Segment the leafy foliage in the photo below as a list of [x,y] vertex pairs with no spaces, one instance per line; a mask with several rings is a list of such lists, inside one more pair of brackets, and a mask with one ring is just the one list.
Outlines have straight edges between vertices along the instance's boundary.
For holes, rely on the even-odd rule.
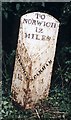
[[[70,42],[71,38],[70,33],[69,35],[71,29],[70,25],[71,13],[71,3],[62,3],[60,4],[61,8],[59,8],[59,11],[62,13],[58,12],[58,8],[59,4],[55,3],[53,8],[53,3],[52,5],[47,3],[46,4],[40,3],[4,3],[3,2],[2,7],[3,24],[7,26],[4,26],[3,29],[3,36],[5,35],[5,38],[3,37],[3,50],[2,63],[3,61],[2,68],[3,69],[2,76],[2,109],[1,111],[2,115],[1,120],[5,120],[3,119],[10,120],[10,119],[15,120],[37,120],[41,119],[42,120],[50,120],[54,119],[65,120],[70,120],[71,118],[71,89],[70,91],[71,85],[71,58],[70,60],[71,52],[71,46]],[[15,36],[15,30],[16,32],[18,28],[16,26],[12,28],[11,34],[9,31],[13,25],[13,23],[11,19],[13,17],[17,19],[20,18],[21,15],[30,11],[35,11],[33,10],[40,11],[41,11],[42,7],[44,12],[48,12],[53,15],[60,20],[61,24],[60,23],[61,28],[60,29],[58,41],[57,45],[57,49],[54,66],[53,71],[52,80],[49,97],[46,99],[38,102],[33,110],[24,110],[14,107],[11,100],[11,83],[14,66],[15,57],[16,45],[17,43],[15,39],[17,39],[17,33]],[[55,13],[55,9],[56,10],[58,14]],[[16,20],[14,21],[16,25]],[[7,28],[5,31],[5,27]],[[12,32],[13,30],[14,32],[14,33]],[[9,47],[10,44],[10,49]],[[68,34],[67,32],[68,30]],[[7,45],[8,43],[8,47]],[[12,14],[12,17],[11,16]]]

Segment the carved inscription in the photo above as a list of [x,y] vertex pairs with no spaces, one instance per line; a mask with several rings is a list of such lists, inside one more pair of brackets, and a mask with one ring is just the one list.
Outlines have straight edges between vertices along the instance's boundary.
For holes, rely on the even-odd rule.
[[[50,22],[45,21],[45,20],[47,16],[44,14],[40,15],[42,14],[36,13],[35,15],[36,19],[32,19],[34,18],[30,19],[25,18],[23,19],[23,23],[25,23],[30,25],[41,26],[42,27],[43,25],[43,27],[56,28],[56,23]],[[40,33],[44,30],[42,29],[43,28],[39,29]],[[36,26],[36,31],[38,29]],[[40,19],[40,20],[39,21],[39,19]]]
[[49,63],[45,63],[40,70],[38,70],[36,74],[35,74],[33,78],[36,79],[38,75],[39,77],[40,73],[41,75],[42,73],[49,65],[50,64],[52,63],[51,59],[50,61],[47,62]]
[[22,69],[24,75],[27,81],[29,78],[30,77],[25,69],[25,68],[22,63],[21,58],[21,54],[20,56],[17,50],[16,55],[17,59],[19,62]]
[[52,38],[49,36],[42,35],[38,34],[35,34],[25,33],[25,38],[31,39],[34,40],[32,39],[39,40],[48,41]]
[[14,71],[13,75],[12,86],[13,100],[17,102],[20,105],[25,108],[32,108],[37,103],[39,99],[43,99],[46,97],[48,97],[51,80],[51,76],[53,64],[55,54],[57,38],[59,26],[59,21],[57,20],[52,16],[48,14],[40,12],[32,12],[34,13],[29,13],[24,15],[21,17],[19,33],[17,49],[16,54],[16,58]]
[[[25,38],[27,38],[31,40],[31,39],[33,40],[34,38],[35,40],[49,41],[52,38],[50,35],[47,34],[47,35],[45,34],[45,29],[56,29],[57,25],[55,22],[48,22],[48,21],[46,21],[46,19],[48,20],[46,15],[44,14],[41,15],[41,14],[37,13],[35,14],[35,18],[32,18],[30,19],[30,18],[23,18],[23,24],[26,24],[26,25],[31,25],[32,27],[34,27],[34,32],[32,31],[33,33],[30,32],[30,29],[29,32],[26,31],[24,34]],[[34,33],[34,32],[36,32]]]
[[[48,67],[50,63],[51,65],[52,61],[50,60],[49,59],[48,64],[47,62],[43,65],[41,69],[37,71],[37,72],[33,77],[28,75],[27,71],[26,71],[24,66],[23,65],[21,61],[21,55],[18,54],[18,50],[16,54],[16,55],[22,69],[25,77],[27,81],[28,80],[30,80],[28,79],[32,80],[36,79],[38,75],[39,77],[40,73],[41,75],[42,73],[46,68],[47,67]],[[18,78],[22,79],[20,75],[18,75]]]

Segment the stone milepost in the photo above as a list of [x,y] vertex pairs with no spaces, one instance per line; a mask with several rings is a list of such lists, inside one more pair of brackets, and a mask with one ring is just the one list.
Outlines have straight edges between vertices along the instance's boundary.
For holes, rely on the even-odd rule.
[[26,109],[31,108],[38,102],[38,100],[48,97],[50,86],[51,80],[51,76],[54,59],[56,47],[57,38],[58,34],[59,26],[59,21],[52,16],[48,14],[40,12],[31,12],[33,13],[28,13],[22,16],[20,22],[20,26],[18,40],[17,48],[16,53],[15,63],[13,75],[11,91],[12,91],[12,98],[14,102],[15,102],[22,107]]

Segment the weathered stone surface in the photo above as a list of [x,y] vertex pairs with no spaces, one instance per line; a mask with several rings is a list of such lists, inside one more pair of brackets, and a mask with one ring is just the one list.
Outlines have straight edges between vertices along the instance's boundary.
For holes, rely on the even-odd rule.
[[52,70],[54,59],[56,47],[57,38],[58,34],[59,25],[59,21],[55,19],[55,18],[48,14],[39,12],[32,12],[34,13],[29,13],[24,15],[21,17],[19,33],[17,49],[16,54],[16,56],[14,70],[12,82],[12,88],[13,100],[18,103],[22,106],[26,108],[32,108],[33,105],[40,99],[42,99],[48,96],[49,91],[50,87]]

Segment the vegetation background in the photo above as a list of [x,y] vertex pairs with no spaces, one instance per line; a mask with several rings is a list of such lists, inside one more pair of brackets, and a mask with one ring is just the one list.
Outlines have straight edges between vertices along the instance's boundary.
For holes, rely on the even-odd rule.
[[[65,2],[49,2],[51,3],[47,2],[34,2],[36,3],[30,2],[6,2],[2,3],[2,107],[1,114],[2,112],[1,120],[54,120],[71,120],[71,89],[70,91],[71,85],[71,2],[63,3]],[[24,110],[14,107],[11,100],[11,87],[13,71],[15,58],[16,49],[18,37],[19,27],[20,21],[20,17],[24,14],[25,14],[32,11],[40,11],[45,12],[50,14],[56,18],[60,21],[60,26],[58,38],[56,53],[55,59],[52,76],[51,82],[51,86],[49,96],[48,98],[42,101],[39,101],[38,103],[33,110]]]

